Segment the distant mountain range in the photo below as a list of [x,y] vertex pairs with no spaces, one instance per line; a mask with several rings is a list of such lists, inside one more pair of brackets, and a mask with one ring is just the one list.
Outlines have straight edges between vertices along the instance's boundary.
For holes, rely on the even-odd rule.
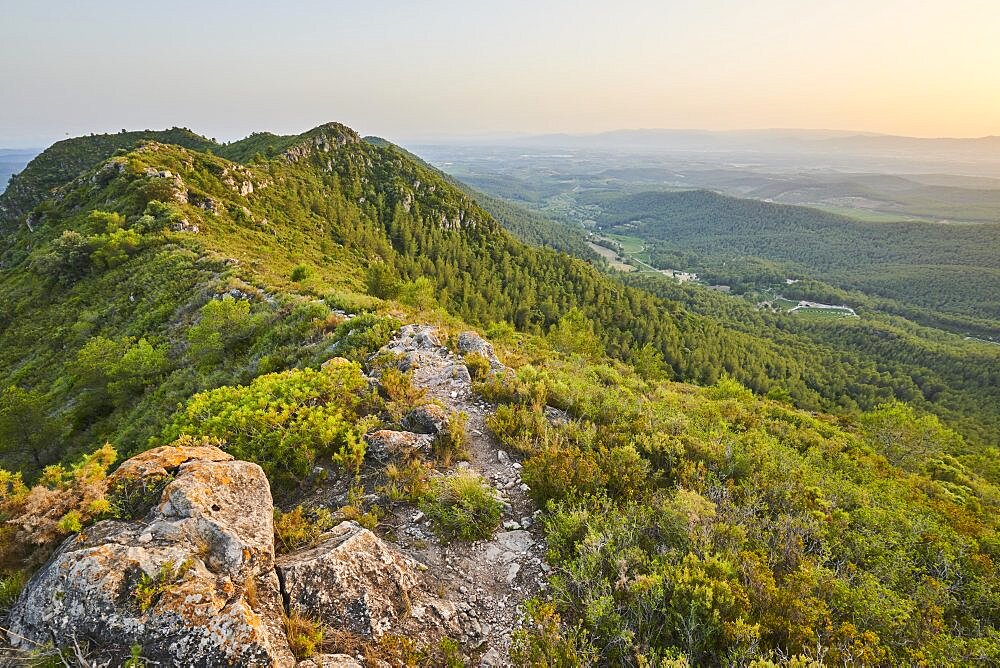
[[1000,160],[1000,135],[977,138],[924,138],[827,130],[768,129],[758,130],[720,131],[663,129],[639,129],[635,130],[618,130],[593,134],[552,134],[521,137],[515,142],[533,145],[590,148],[627,148],[633,150],[670,150],[713,151],[745,150],[767,152],[799,152],[818,153],[841,152],[883,154],[900,153],[904,154],[921,153],[932,155]]

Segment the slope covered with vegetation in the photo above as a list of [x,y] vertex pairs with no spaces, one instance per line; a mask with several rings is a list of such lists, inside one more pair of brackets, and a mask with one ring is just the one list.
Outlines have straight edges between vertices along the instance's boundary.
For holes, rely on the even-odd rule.
[[724,196],[708,191],[684,191],[676,192],[646,192],[622,196],[594,193],[583,199],[601,206],[601,222],[608,227],[650,240],[651,262],[670,266],[676,253],[692,256],[699,270],[724,276],[727,264],[749,257],[777,263],[783,272],[806,276],[846,289],[857,290],[924,309],[967,318],[974,327],[977,321],[988,321],[995,330],[1000,317],[1000,307],[994,295],[1000,294],[1000,227],[995,224],[941,224],[912,222],[868,223],[814,209]]
[[[344,126],[329,124],[295,137],[256,135],[224,147],[151,141],[108,152],[103,140],[76,139],[91,161],[54,190],[46,179],[25,179],[4,206],[0,322],[0,434],[5,472],[3,567],[31,568],[58,539],[96,518],[121,512],[122,499],[91,499],[81,489],[110,464],[108,441],[121,456],[180,439],[218,439],[267,470],[277,494],[294,499],[308,491],[314,464],[329,461],[350,477],[365,464],[364,431],[392,421],[412,394],[400,378],[386,397],[370,393],[356,363],[317,369],[332,356],[378,366],[370,357],[403,321],[426,320],[451,331],[471,323],[487,331],[517,374],[478,388],[499,405],[490,428],[523,462],[524,478],[543,514],[552,566],[551,601],[538,602],[514,652],[523,663],[634,665],[670,659],[709,664],[802,656],[831,663],[960,663],[998,659],[997,470],[987,445],[997,441],[996,352],[977,346],[959,368],[930,364],[938,349],[897,353],[887,341],[884,363],[823,347],[794,333],[763,339],[751,316],[646,285],[623,285],[584,260],[516,241],[486,210],[442,175],[386,142],[367,142]],[[22,479],[67,502],[33,543],[12,523],[31,509]],[[359,494],[353,517],[378,519],[371,502]],[[21,214],[11,201],[37,202]]]

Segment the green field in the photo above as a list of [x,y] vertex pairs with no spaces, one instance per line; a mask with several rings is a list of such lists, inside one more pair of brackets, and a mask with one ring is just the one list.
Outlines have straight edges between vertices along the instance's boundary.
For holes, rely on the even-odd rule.
[[617,234],[607,234],[606,237],[614,240],[621,244],[624,253],[628,255],[642,253],[645,249],[645,243],[641,238]]

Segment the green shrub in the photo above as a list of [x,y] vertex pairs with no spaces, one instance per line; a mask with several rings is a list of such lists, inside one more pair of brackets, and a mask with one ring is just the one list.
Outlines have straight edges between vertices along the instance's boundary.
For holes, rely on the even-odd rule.
[[178,565],[169,560],[164,562],[153,577],[143,572],[133,591],[133,599],[141,612],[144,613],[154,606],[162,594],[170,590],[172,586],[181,580],[187,571],[193,567],[193,562],[185,561]]
[[525,483],[529,485],[532,498],[541,508],[550,500],[574,499],[585,495],[597,493],[607,484],[607,477],[593,453],[572,447],[563,447],[554,445],[542,449],[525,461],[522,475]]
[[401,466],[391,462],[383,471],[388,481],[378,489],[394,503],[404,502],[417,503],[426,496],[430,488],[429,478],[433,470],[430,465],[414,457]]
[[13,606],[25,585],[27,581],[27,576],[23,571],[17,570],[4,573],[0,576],[0,612],[7,611]]
[[282,512],[279,508],[274,508],[274,523],[275,545],[279,553],[286,553],[291,552],[302,547],[315,545],[321,535],[334,525],[333,517],[328,509],[319,507],[306,510],[300,505],[288,512]]
[[335,343],[330,350],[340,356],[357,361],[362,361],[388,343],[394,333],[400,326],[399,320],[389,317],[381,316],[371,313],[365,313],[343,322],[334,333]]
[[317,621],[312,619],[297,611],[292,611],[284,617],[283,623],[290,649],[297,659],[302,660],[315,655],[318,649],[322,646],[324,635],[321,624]]
[[513,633],[510,654],[513,665],[521,666],[535,666],[549,668],[579,668],[592,665],[596,662],[597,657],[595,649],[588,644],[586,631],[579,627],[565,627],[553,605],[531,598],[525,605],[525,626]]
[[503,509],[503,505],[494,495],[494,491],[479,475],[466,471],[460,471],[448,476],[432,480],[430,493],[421,503],[420,507],[432,522],[436,532],[445,539],[478,540],[488,538],[500,524]]
[[290,276],[291,281],[298,282],[305,280],[310,274],[309,268],[303,264],[298,264],[293,269]]
[[397,423],[414,408],[427,402],[426,395],[428,390],[412,385],[412,373],[400,371],[397,367],[393,366],[386,369],[381,375],[379,388],[386,402],[386,411],[391,422]]
[[300,369],[260,376],[247,386],[223,387],[193,396],[165,432],[168,441],[182,435],[214,437],[225,441],[229,452],[237,458],[256,462],[263,467],[272,483],[280,486],[296,484],[310,474],[319,456],[329,456],[355,474],[365,457],[362,435],[372,427],[372,421],[360,418],[373,410],[377,402],[359,365],[345,362],[341,364],[327,364],[321,369]]
[[365,489],[358,483],[349,489],[347,503],[340,508],[338,512],[342,520],[355,522],[367,529],[375,531],[381,516],[381,509],[375,505],[370,506],[368,510],[365,510]]
[[431,445],[431,449],[434,456],[444,467],[450,467],[453,462],[459,460],[467,460],[469,456],[468,439],[466,428],[468,417],[464,412],[450,412],[448,420],[448,426],[436,435]]
[[210,366],[220,362],[253,335],[262,323],[260,319],[251,315],[251,306],[248,300],[236,300],[228,294],[221,299],[212,299],[202,307],[200,320],[188,330],[187,336],[192,358],[202,366]]
[[488,375],[491,368],[490,362],[485,356],[478,352],[472,352],[464,355],[464,362],[471,376],[474,381],[482,379]]
[[551,428],[543,413],[539,410],[519,405],[500,405],[492,415],[487,418],[486,424],[506,448],[523,455],[528,455],[536,451],[541,443],[545,442]]
[[436,286],[428,277],[420,276],[414,280],[405,282],[400,285],[398,289],[398,298],[400,302],[418,309],[424,310],[432,308],[436,302],[435,298]]

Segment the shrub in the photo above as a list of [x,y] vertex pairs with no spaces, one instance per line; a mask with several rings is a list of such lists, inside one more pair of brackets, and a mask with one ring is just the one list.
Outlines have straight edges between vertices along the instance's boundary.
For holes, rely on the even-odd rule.
[[32,260],[32,269],[41,275],[50,277],[63,284],[69,284],[84,276],[91,266],[90,257],[94,249],[91,241],[78,232],[71,230],[64,230],[60,236],[49,243],[42,252],[35,255]]
[[753,400],[753,393],[738,381],[728,376],[722,376],[714,385],[707,389],[706,394],[712,399],[718,400],[727,399],[735,399],[745,403]]
[[214,299],[209,301],[202,307],[200,320],[188,330],[187,338],[190,345],[190,354],[199,363],[206,366],[218,363],[229,353],[252,336],[260,324],[260,320],[251,316],[251,306],[248,301],[235,299],[230,295],[226,295],[221,299]]
[[291,281],[295,282],[299,282],[305,280],[310,274],[309,270],[307,266],[303,264],[297,264],[293,269],[290,276]]
[[525,603],[525,626],[513,633],[510,653],[513,664],[523,666],[543,666],[547,668],[574,668],[592,665],[596,660],[596,652],[587,642],[586,632],[580,627],[565,628],[553,604],[531,599]]
[[68,469],[61,466],[46,467],[38,483],[28,490],[19,475],[0,470],[0,516],[5,519],[0,544],[0,567],[36,566],[47,558],[56,544],[70,534],[78,531],[109,507],[104,503],[107,471],[116,458],[116,451],[109,445],[105,445]]
[[24,460],[24,464],[40,469],[53,459],[52,447],[59,433],[58,423],[49,416],[47,402],[41,394],[32,390],[25,390],[17,386],[11,386],[0,392],[0,451],[7,455],[14,455]]
[[337,328],[335,332],[336,343],[332,349],[337,354],[351,360],[361,361],[388,343],[395,331],[400,327],[399,320],[370,313],[365,313],[346,321]]
[[611,497],[621,499],[629,499],[638,496],[648,490],[651,484],[650,477],[651,468],[649,462],[642,457],[633,445],[626,445],[603,449],[599,452],[598,461],[606,481],[605,488]]
[[391,421],[397,423],[415,407],[427,402],[426,395],[428,390],[412,385],[412,373],[400,371],[397,367],[390,367],[383,372],[380,381],[380,390],[386,401],[386,411]]
[[542,449],[525,462],[523,472],[523,480],[529,485],[532,498],[541,507],[551,500],[572,499],[597,492],[607,484],[607,477],[592,452],[554,445]]
[[155,476],[150,474],[131,478],[121,477],[107,491],[108,513],[118,518],[128,520],[139,519],[145,516],[153,506],[157,504],[165,488],[175,477],[170,474]]
[[539,410],[517,405],[499,405],[495,413],[487,418],[486,424],[506,447],[522,455],[530,454],[536,451],[541,441],[545,440],[550,427],[544,415]]
[[8,611],[13,606],[25,585],[27,581],[27,575],[22,571],[16,570],[0,575],[0,612]]
[[321,507],[306,510],[300,505],[291,511],[283,513],[279,508],[274,508],[274,526],[275,542],[278,552],[285,553],[293,551],[302,547],[315,545],[321,535],[334,525],[333,517],[329,510]]
[[499,525],[504,505],[494,496],[494,491],[479,475],[466,471],[461,471],[432,481],[430,493],[421,504],[421,509],[431,520],[437,533],[446,539],[478,540],[488,538]]
[[478,352],[472,352],[465,355],[464,360],[466,366],[473,380],[479,380],[484,378],[488,375],[491,368],[489,360],[482,354]]
[[142,613],[144,613],[154,606],[162,594],[170,590],[172,586],[181,580],[187,571],[193,567],[193,563],[187,560],[178,565],[170,560],[163,562],[153,577],[143,572],[133,591],[133,599]]
[[370,530],[374,530],[377,526],[380,518],[381,512],[377,506],[373,506],[367,511],[365,510],[364,493],[364,487],[357,485],[349,489],[347,503],[339,509],[339,513],[342,519],[346,521],[353,521],[357,523],[361,526]]
[[292,611],[284,617],[284,627],[291,651],[299,661],[313,656],[322,645],[324,636],[322,626],[316,621],[297,611]]
[[403,283],[399,286],[398,293],[398,298],[401,303],[423,310],[432,308],[436,304],[435,295],[436,286],[428,277],[420,276],[414,280]]
[[449,414],[448,425],[444,430],[438,433],[431,445],[433,455],[440,461],[443,466],[448,467],[456,460],[467,460],[469,456],[468,439],[466,428],[468,417],[464,412],[453,412]]
[[337,463],[355,473],[365,457],[362,435],[373,426],[371,421],[361,420],[360,416],[369,412],[376,401],[358,364],[345,362],[340,364],[327,364],[321,369],[299,369],[256,377],[248,386],[224,387],[194,395],[165,431],[168,441],[182,435],[215,437],[228,442],[227,450],[238,458],[256,462],[264,468],[273,485],[291,485],[297,483],[310,474],[319,455],[334,456]]
[[384,470],[387,482],[378,490],[388,497],[390,501],[397,503],[401,502],[416,503],[426,496],[430,488],[429,480],[430,474],[433,470],[430,465],[418,459],[412,459],[401,466],[391,462]]

